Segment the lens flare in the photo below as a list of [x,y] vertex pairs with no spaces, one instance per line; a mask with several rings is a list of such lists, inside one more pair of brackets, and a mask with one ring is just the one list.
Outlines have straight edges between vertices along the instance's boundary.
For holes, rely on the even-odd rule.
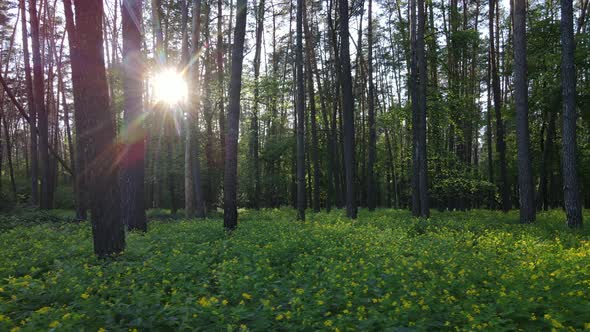
[[186,100],[188,93],[188,88],[186,82],[180,73],[173,69],[168,69],[155,74],[152,78],[152,90],[156,102],[162,102],[171,105],[175,105]]

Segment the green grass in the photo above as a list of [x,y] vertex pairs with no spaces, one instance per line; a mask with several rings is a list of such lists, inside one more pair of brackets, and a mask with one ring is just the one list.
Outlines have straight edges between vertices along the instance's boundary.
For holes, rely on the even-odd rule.
[[97,260],[92,253],[89,223],[44,222],[0,228],[0,332],[18,327],[26,331],[55,330],[117,331],[142,330],[268,331],[427,330],[513,330],[590,329],[590,237],[588,231],[573,233],[564,227],[564,214],[560,211],[542,213],[536,225],[518,225],[517,211],[507,215],[497,212],[436,213],[428,222],[412,219],[407,211],[379,210],[373,213],[362,210],[357,221],[348,221],[340,211],[310,215],[307,223],[296,222],[294,210],[241,211],[239,229],[230,236],[224,234],[220,217],[203,221],[170,220],[151,222],[148,235],[132,234],[128,236],[128,248],[123,255],[112,261]]

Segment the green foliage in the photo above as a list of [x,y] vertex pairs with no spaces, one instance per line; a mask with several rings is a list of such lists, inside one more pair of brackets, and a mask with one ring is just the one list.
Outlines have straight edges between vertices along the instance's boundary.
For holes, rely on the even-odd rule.
[[357,221],[346,220],[341,211],[311,215],[309,222],[295,222],[293,210],[242,211],[240,228],[229,237],[224,233],[219,218],[200,221],[152,222],[148,235],[128,234],[128,250],[114,260],[102,261],[93,257],[90,228],[87,223],[46,223],[34,226],[26,224],[0,234],[0,331],[20,327],[24,330],[102,330],[262,330],[382,330],[386,329],[449,330],[453,329],[518,330],[582,329],[590,325],[589,267],[587,263],[590,252],[589,232],[573,233],[565,229],[563,212],[556,211],[540,214],[538,224],[529,226],[517,225],[517,215],[483,211],[464,213],[437,213],[429,220],[412,219],[407,211],[380,210],[370,214],[363,210]]

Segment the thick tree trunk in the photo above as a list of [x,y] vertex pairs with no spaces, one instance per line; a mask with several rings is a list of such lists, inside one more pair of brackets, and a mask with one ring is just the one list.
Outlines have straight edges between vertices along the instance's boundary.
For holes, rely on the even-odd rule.
[[536,210],[534,202],[534,191],[530,150],[529,124],[528,121],[528,93],[527,70],[526,47],[526,0],[515,0],[514,5],[514,83],[516,115],[516,122],[518,169],[519,197],[520,197],[520,219],[521,223],[530,223],[535,221],[536,215]]
[[79,52],[80,58],[84,59],[85,79],[79,81],[80,91],[83,96],[86,122],[89,130],[87,134],[88,140],[86,159],[93,161],[87,165],[90,191],[92,195],[91,208],[91,218],[95,252],[99,257],[103,257],[119,253],[125,249],[125,233],[123,221],[121,217],[121,201],[118,180],[116,133],[113,123],[112,115],[109,111],[108,88],[103,53],[102,26],[103,4],[101,0],[75,0],[76,12],[76,20],[79,24],[78,29]]
[[577,118],[576,105],[576,88],[574,58],[573,11],[573,7],[572,0],[561,0],[561,15],[562,71],[563,118],[563,163],[562,161],[564,183],[563,187],[564,193],[564,202],[567,218],[567,225],[572,228],[581,228],[583,223],[582,208],[578,178],[577,162],[576,123]]
[[247,0],[237,0],[237,7],[236,24],[232,57],[231,74],[229,96],[229,102],[225,143],[226,150],[225,159],[224,188],[224,228],[229,231],[234,230],[237,226],[238,219],[237,208],[237,145],[239,129],[240,102],[241,88],[241,79],[245,36],[247,12]]
[[351,69],[349,47],[349,13],[348,0],[339,0],[339,16],[341,45],[340,43],[341,77],[343,117],[344,151],[345,180],[346,188],[346,206],[347,216],[352,219],[356,219],[357,215],[355,180],[355,155],[354,104],[352,87]]
[[122,139],[124,147],[121,169],[122,218],[125,225],[131,230],[147,231],[147,225],[145,197],[145,143],[146,135],[141,118],[143,107],[142,95],[143,91],[143,80],[144,67],[141,46],[142,35],[135,18],[142,17],[142,0],[123,0],[122,13],[123,57],[124,75],[123,79],[124,107],[124,119],[125,127],[122,134]]

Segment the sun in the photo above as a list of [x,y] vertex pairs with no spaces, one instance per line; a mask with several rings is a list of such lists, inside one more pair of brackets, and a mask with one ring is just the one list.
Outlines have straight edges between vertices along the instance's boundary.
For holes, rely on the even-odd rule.
[[155,74],[152,78],[152,89],[154,96],[156,102],[161,102],[166,103],[169,105],[175,105],[186,100],[188,93],[188,88],[186,82],[180,73],[173,69],[167,69]]

